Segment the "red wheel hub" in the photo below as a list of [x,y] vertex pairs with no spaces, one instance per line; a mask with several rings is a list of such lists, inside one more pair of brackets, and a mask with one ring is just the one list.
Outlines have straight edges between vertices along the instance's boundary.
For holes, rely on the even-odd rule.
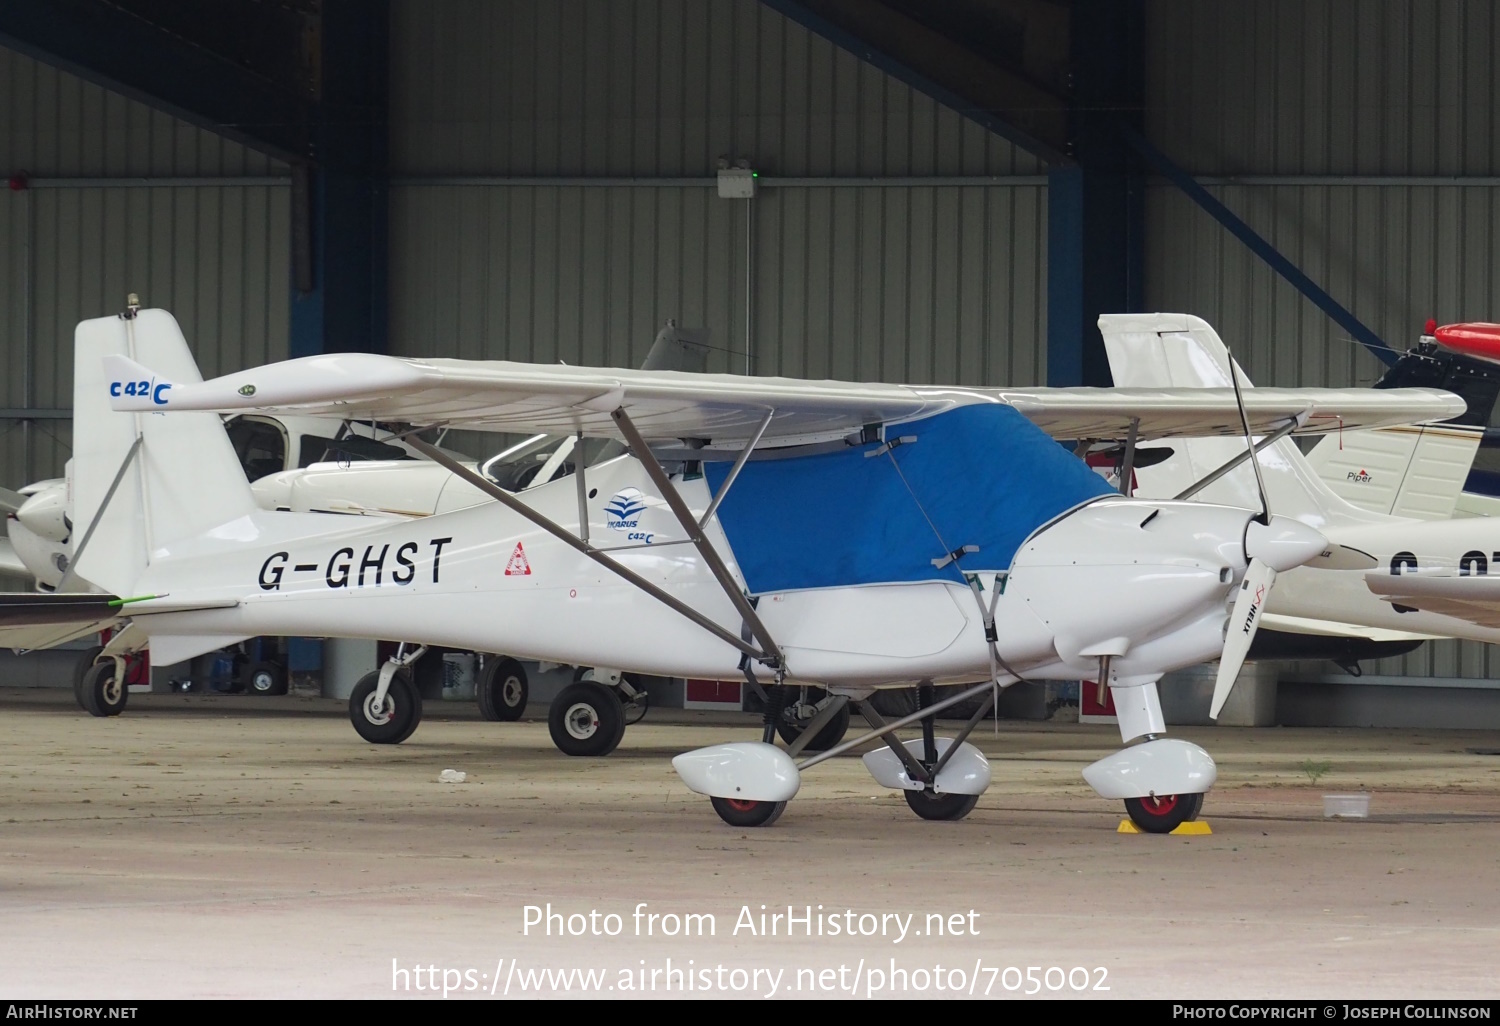
[[756,809],[760,803],[758,801],[734,799],[725,799],[727,805],[734,811],[743,813],[752,811]]
[[1147,796],[1141,799],[1141,807],[1146,814],[1156,816],[1167,816],[1174,810],[1180,800],[1177,794],[1162,796]]

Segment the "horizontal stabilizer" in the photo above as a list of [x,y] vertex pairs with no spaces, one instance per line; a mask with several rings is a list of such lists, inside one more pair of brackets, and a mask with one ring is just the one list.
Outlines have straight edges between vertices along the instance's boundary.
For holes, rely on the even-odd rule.
[[65,593],[56,594],[26,593],[22,594],[0,594],[0,627],[25,627],[86,622],[112,619],[120,616],[121,600],[114,596]]
[[127,599],[105,594],[57,593],[0,593],[0,628],[39,627],[49,625],[80,624],[109,621],[129,616],[233,607],[239,603],[235,599],[224,599],[198,603],[173,601],[169,596],[145,596]]

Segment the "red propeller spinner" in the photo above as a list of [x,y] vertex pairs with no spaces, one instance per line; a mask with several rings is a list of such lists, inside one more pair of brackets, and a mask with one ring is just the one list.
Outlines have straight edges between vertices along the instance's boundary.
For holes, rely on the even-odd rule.
[[1447,348],[1473,357],[1500,362],[1500,324],[1479,322],[1472,322],[1442,326],[1434,329],[1430,332],[1438,342]]

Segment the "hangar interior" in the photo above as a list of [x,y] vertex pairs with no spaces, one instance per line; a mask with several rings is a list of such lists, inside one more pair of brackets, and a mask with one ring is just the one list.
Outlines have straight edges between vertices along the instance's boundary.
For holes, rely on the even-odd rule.
[[[0,165],[10,185],[0,203],[0,483],[10,488],[60,475],[69,456],[73,325],[120,309],[128,292],[178,317],[206,377],[293,356],[349,351],[633,367],[666,321],[709,330],[711,370],[762,375],[978,385],[1109,385],[1096,316],[1115,311],[1196,313],[1216,327],[1257,385],[1371,386],[1385,369],[1379,348],[1406,349],[1425,323],[1492,319],[1500,254],[1500,82],[1493,71],[1500,16],[1486,0],[1218,0],[954,0],[941,6],[901,0],[259,0],[203,6],[178,0],[60,0],[0,9]],[[1493,646],[1434,640],[1406,656],[1369,662],[1358,681],[1326,662],[1282,665],[1279,715],[1290,723],[1500,725]],[[749,198],[725,196],[724,172],[754,172]]]

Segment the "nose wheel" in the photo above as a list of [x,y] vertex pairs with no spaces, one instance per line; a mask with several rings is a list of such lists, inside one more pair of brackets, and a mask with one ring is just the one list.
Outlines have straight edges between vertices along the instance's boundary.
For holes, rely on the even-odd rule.
[[1130,798],[1123,800],[1130,819],[1142,830],[1149,833],[1169,833],[1183,823],[1196,819],[1201,809],[1204,797],[1202,793],[1153,796]]

